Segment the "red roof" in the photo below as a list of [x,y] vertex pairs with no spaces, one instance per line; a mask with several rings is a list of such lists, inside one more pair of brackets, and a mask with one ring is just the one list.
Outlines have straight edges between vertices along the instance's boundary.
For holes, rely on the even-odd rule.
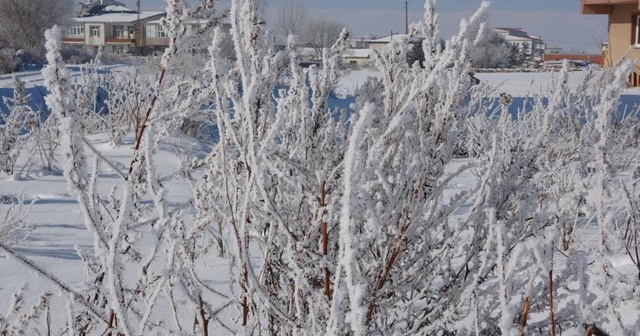
[[503,30],[507,31],[511,33],[527,33],[522,28],[518,28],[500,27],[496,27],[495,29]]

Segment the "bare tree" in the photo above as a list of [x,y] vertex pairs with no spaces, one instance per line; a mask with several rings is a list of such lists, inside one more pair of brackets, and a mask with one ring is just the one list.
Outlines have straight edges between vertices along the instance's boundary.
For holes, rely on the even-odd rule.
[[14,49],[20,50],[36,56],[44,56],[44,31],[56,24],[62,24],[72,15],[74,2],[73,0],[0,0],[0,40],[5,41],[8,46]]
[[471,61],[472,65],[478,68],[503,68],[512,66],[511,59],[515,57],[517,50],[513,50],[512,46],[502,37],[500,35],[493,33],[487,33],[490,35],[478,44],[478,46],[471,51]]
[[302,30],[305,21],[308,17],[307,7],[304,3],[298,0],[287,0],[281,4],[278,14],[277,29],[279,33],[285,36],[292,35],[298,35]]
[[325,48],[331,47],[339,37],[344,27],[345,26],[335,21],[320,19],[315,19],[308,22],[304,27],[301,37],[301,42],[306,46],[313,48],[315,51],[315,58],[319,60],[322,59],[322,49]]

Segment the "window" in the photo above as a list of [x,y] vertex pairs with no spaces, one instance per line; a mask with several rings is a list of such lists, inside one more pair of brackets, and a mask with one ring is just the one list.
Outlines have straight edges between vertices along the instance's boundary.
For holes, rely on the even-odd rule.
[[154,38],[164,38],[168,37],[167,32],[165,31],[163,26],[152,24],[146,26],[147,33],[147,37]]
[[90,36],[93,37],[99,37],[100,35],[100,26],[90,26]]
[[128,26],[128,30],[129,38],[134,38],[134,27],[132,26]]
[[635,45],[636,47],[640,47],[640,15],[634,15],[632,18],[632,27],[633,25],[632,32],[632,45]]
[[124,26],[120,25],[114,25],[113,28],[113,37],[118,38],[124,38]]
[[163,26],[159,26],[157,31],[156,33],[156,37],[163,38],[164,38],[168,37],[167,32],[165,30]]
[[84,26],[82,25],[73,25],[75,26],[70,26],[68,29],[68,35],[71,36],[80,36],[84,35]]

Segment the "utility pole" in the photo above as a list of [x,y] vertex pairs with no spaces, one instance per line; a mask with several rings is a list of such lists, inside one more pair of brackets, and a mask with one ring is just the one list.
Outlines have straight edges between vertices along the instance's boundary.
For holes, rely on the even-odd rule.
[[137,12],[136,34],[135,39],[136,37],[136,52],[137,56],[141,56],[141,42],[140,44],[141,38],[141,0],[136,0]]
[[405,0],[405,23],[406,33],[408,36],[409,32],[409,28],[408,11],[408,6],[409,0]]

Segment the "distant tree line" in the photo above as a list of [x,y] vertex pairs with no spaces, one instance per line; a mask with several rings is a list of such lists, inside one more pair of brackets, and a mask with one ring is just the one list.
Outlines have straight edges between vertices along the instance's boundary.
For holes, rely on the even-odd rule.
[[[531,45],[526,43],[519,45],[510,43],[499,34],[491,33],[487,38],[476,46],[471,52],[470,59],[472,66],[479,68],[511,68],[529,66],[533,64],[533,60],[530,51]],[[425,59],[425,55],[420,42],[415,42],[407,54],[407,62],[410,64],[417,62],[421,67]],[[446,43],[442,39],[438,42],[437,46],[444,49]],[[434,54],[436,51],[432,49],[431,53]]]
[[0,73],[5,73],[17,70],[21,63],[43,61],[45,52],[44,37],[45,30],[57,24],[64,24],[73,13],[74,0],[0,0]]
[[345,25],[339,22],[332,20],[314,18],[309,14],[305,3],[298,0],[287,0],[280,6],[276,23],[276,30],[281,36],[286,38],[291,35],[298,36],[298,45],[314,49],[314,58],[318,60],[322,59],[322,50],[332,46],[338,39]]

